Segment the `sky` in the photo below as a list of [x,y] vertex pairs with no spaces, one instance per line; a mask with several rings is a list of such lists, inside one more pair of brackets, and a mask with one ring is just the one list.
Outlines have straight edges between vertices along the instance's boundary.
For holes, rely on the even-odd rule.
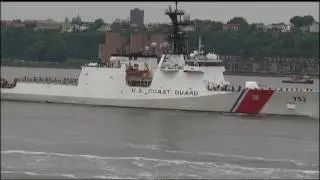
[[[174,1],[170,2],[86,2],[5,2],[1,1],[1,20],[6,20],[19,19],[23,20],[28,19],[32,19],[37,20],[50,18],[57,21],[63,21],[67,17],[70,19],[78,14],[82,19],[84,21],[93,21],[98,18],[102,18],[106,23],[112,23],[116,18],[124,19],[128,19],[130,15],[130,9],[139,8],[144,10],[145,18],[145,23],[156,22],[170,22],[168,16],[164,15],[164,11],[170,5],[174,6],[175,5]],[[233,17],[240,16],[246,18],[249,23],[258,22],[262,22],[267,24],[280,22],[289,23],[290,18],[297,15],[312,15],[319,22],[319,2],[179,2],[178,6],[191,16],[191,19],[208,19],[218,21],[226,22]]]

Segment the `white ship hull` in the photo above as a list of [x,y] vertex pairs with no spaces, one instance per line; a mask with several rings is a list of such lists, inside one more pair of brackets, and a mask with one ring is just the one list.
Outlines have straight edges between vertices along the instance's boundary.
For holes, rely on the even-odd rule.
[[170,17],[174,31],[168,36],[171,43],[171,47],[164,48],[171,53],[162,56],[158,64],[157,59],[150,56],[143,56],[131,55],[130,57],[120,56],[114,56],[110,58],[107,67],[91,67],[83,66],[79,78],[75,79],[70,79],[58,80],[46,77],[30,79],[26,78],[24,80],[20,79],[10,83],[6,79],[1,79],[1,100],[18,100],[44,102],[66,103],[111,106],[152,108],[183,110],[225,112],[230,113],[261,114],[296,115],[319,117],[319,91],[314,91],[297,89],[293,90],[287,90],[263,89],[257,87],[256,82],[248,82],[249,87],[244,89],[237,85],[229,85],[224,79],[224,70],[223,61],[216,56],[205,57],[201,50],[201,38],[199,38],[199,54],[186,61],[185,56],[184,47],[185,37],[181,30],[180,25],[188,25],[187,21],[183,23],[177,22],[178,16],[184,15],[183,11],[178,10],[177,5],[174,11],[170,8],[165,13]]
[[185,72],[182,68],[175,72],[170,72],[162,71],[160,67],[164,58],[163,56],[158,68],[155,66],[152,78],[152,84],[148,87],[130,87],[126,81],[126,69],[124,65],[118,68],[83,67],[77,84],[64,85],[45,82],[17,82],[14,88],[1,88],[1,100],[16,100],[42,102],[65,103],[110,106],[150,108],[201,111],[207,111],[232,113],[292,115],[319,117],[319,92],[314,90],[310,91],[299,89],[285,89],[281,91],[276,89],[264,89],[260,88],[256,89],[228,90],[209,90],[207,86],[209,81],[217,82],[224,81],[223,72],[225,67],[200,67],[199,70],[205,73]]
[[[273,90],[260,90],[244,89],[240,92],[233,92],[222,94],[216,94],[205,96],[162,99],[127,99],[107,98],[85,97],[54,95],[46,95],[19,93],[1,92],[1,100],[31,101],[36,102],[59,103],[93,105],[106,106],[129,107],[145,108],[168,109],[180,110],[199,111],[207,111],[216,112],[233,113],[256,114],[285,115],[312,116],[310,117],[319,118],[319,92],[290,92]],[[266,91],[271,92],[269,98],[263,99],[255,102],[250,95],[253,91],[257,94],[262,94]],[[308,102],[302,102],[288,103],[288,99],[293,97],[305,97]]]

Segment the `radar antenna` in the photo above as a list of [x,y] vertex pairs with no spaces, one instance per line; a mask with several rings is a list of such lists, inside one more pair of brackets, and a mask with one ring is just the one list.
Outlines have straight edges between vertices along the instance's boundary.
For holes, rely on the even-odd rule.
[[[187,25],[184,21],[182,24],[181,20],[181,16],[185,15],[183,10],[178,10],[178,1],[175,1],[175,6],[176,4],[175,10],[172,10],[170,5],[169,8],[165,14],[169,16],[171,20],[172,24],[172,32],[168,35],[169,40],[171,43],[174,55],[175,54],[184,54],[186,53],[185,36],[185,32],[180,29],[180,26],[183,25]],[[180,16],[180,18],[177,17]]]

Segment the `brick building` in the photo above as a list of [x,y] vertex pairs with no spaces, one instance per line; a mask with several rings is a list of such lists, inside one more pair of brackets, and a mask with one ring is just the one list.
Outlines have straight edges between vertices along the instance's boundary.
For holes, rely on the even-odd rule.
[[[103,61],[101,62],[105,62],[109,60],[111,55],[113,54],[117,54],[122,53],[120,54],[136,53],[143,52],[141,53],[147,54],[151,53],[156,55],[159,56],[164,52],[162,47],[163,45],[166,41],[166,36],[163,34],[159,34],[153,35],[149,37],[146,34],[142,33],[143,34],[135,33],[131,34],[129,38],[120,35],[120,33],[114,32],[107,32],[106,35],[105,40],[105,44],[99,44],[99,58]],[[148,52],[145,48],[147,46],[151,49]],[[154,46],[150,45],[153,43],[157,45]]]
[[105,38],[105,44],[99,44],[99,58],[104,62],[108,61],[111,55],[111,54],[120,53],[120,51],[123,51],[123,49],[126,49],[127,39],[127,38],[120,35],[120,33],[114,32],[107,32]]
[[130,53],[136,53],[144,51],[145,47],[146,45],[147,47],[147,36],[144,34],[132,34],[130,37]]
[[223,30],[226,31],[238,31],[240,28],[240,24],[224,24],[223,26]]

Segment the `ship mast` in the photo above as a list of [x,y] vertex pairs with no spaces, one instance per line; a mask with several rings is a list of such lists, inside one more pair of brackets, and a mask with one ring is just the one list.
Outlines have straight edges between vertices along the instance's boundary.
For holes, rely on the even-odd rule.
[[[169,34],[168,38],[171,43],[171,44],[173,47],[173,54],[184,54],[186,53],[185,42],[185,32],[184,32],[180,29],[179,25],[185,25],[185,23],[182,23],[181,18],[184,14],[184,11],[182,10],[178,10],[178,3],[179,2],[175,1],[175,6],[176,4],[175,10],[172,10],[170,5],[169,8],[165,14],[169,16],[171,20],[172,24],[172,32]],[[179,19],[178,21],[178,16],[180,16]]]

